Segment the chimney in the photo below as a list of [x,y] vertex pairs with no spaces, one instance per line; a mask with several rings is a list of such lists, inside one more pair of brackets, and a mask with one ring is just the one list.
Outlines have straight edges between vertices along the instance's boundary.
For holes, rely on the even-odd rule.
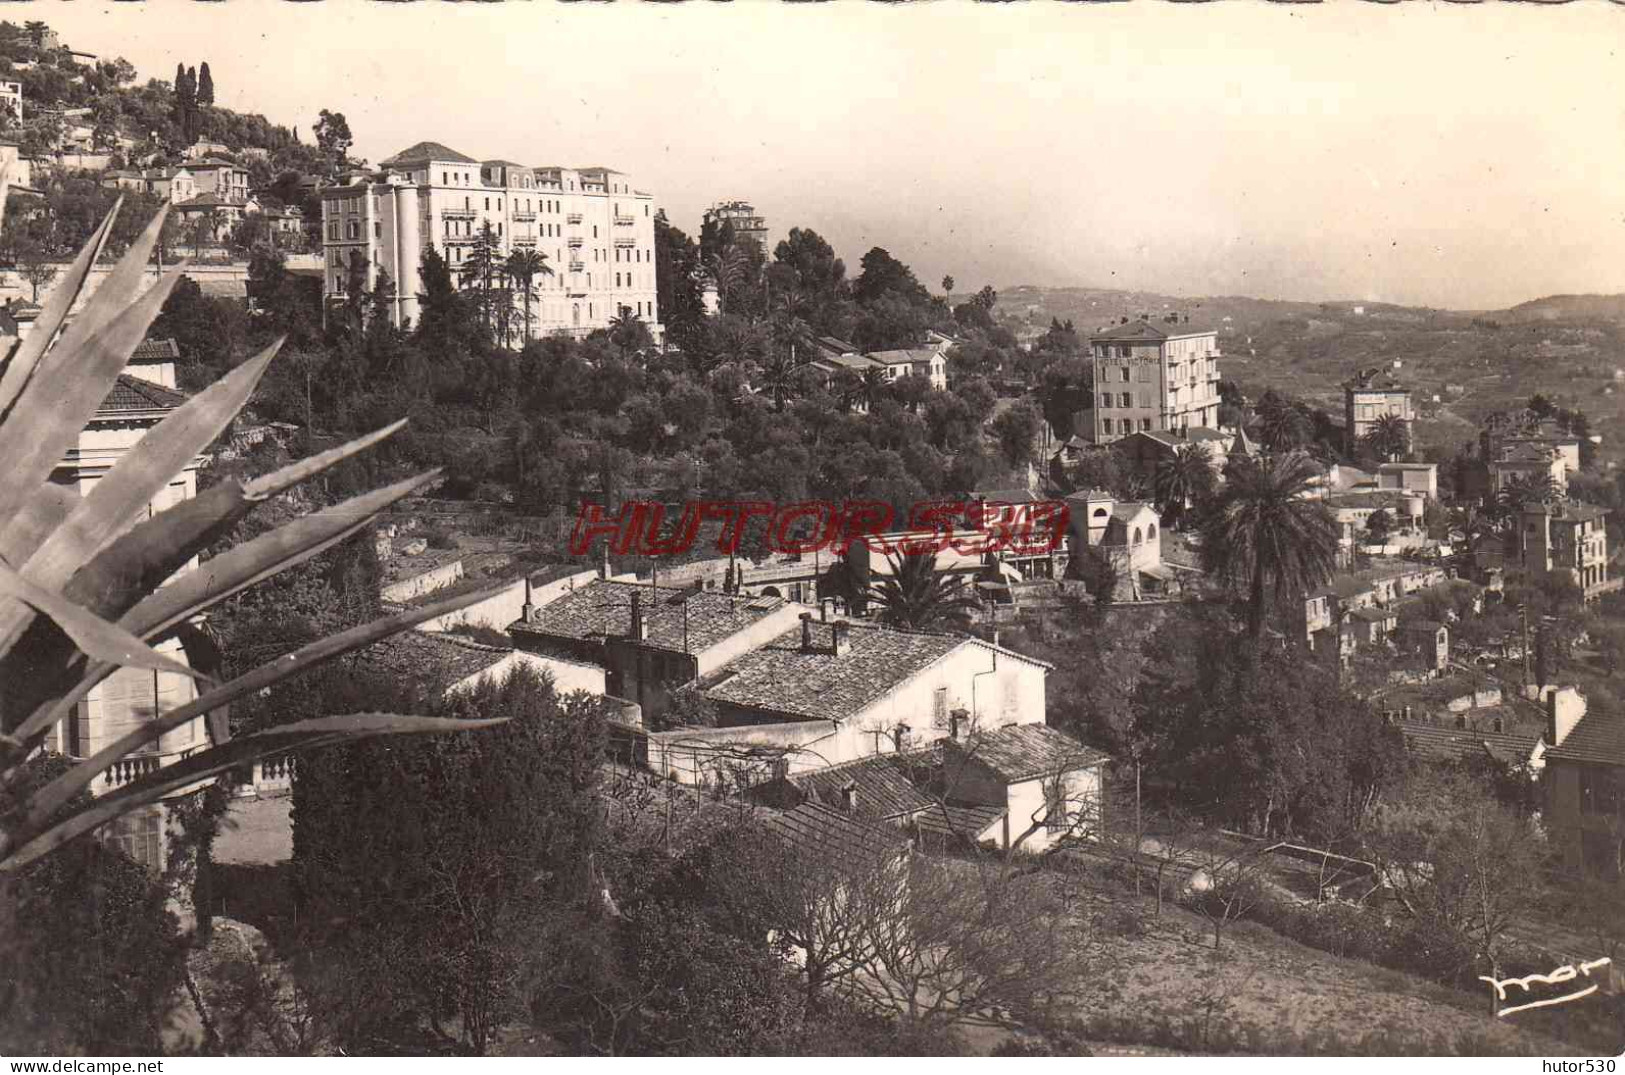
[[1584,716],[1587,709],[1586,700],[1574,686],[1549,691],[1547,698],[1548,714],[1546,737],[1548,747],[1559,746]]
[[906,724],[898,724],[894,730],[894,745],[896,752],[901,753],[907,749],[911,730],[910,726]]
[[1411,705],[1407,704],[1403,707],[1403,719],[1408,722],[1412,719],[1412,709]]
[[849,652],[851,647],[850,630],[850,624],[844,621],[840,621],[831,625],[833,638],[833,651],[835,655],[840,656]]
[[1467,717],[1465,713],[1456,715],[1456,728],[1459,730],[1465,730],[1467,727]]
[[962,708],[957,708],[950,711],[949,718],[950,738],[956,741],[960,739],[961,734],[968,724],[968,711]]
[[800,616],[802,631],[801,649],[803,653],[813,652],[812,624],[812,613],[804,612]]
[[532,598],[531,580],[527,574],[524,580],[524,599],[521,611],[521,619],[525,622],[531,622],[534,616],[535,608]]
[[631,639],[641,642],[647,640],[647,626],[643,614],[641,593],[634,589],[631,596],[630,616],[631,620],[629,635]]
[[602,557],[599,572],[600,579],[607,580],[611,574],[608,541],[606,541],[602,551]]
[[855,781],[846,784],[842,789],[842,794],[845,810],[850,813],[856,813],[858,801],[858,789]]
[[830,599],[824,598],[819,600],[820,614],[820,621],[827,623],[829,620],[829,605]]

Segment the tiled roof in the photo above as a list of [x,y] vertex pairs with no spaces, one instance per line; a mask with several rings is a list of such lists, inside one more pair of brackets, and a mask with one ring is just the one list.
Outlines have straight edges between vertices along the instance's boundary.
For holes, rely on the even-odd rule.
[[98,414],[162,411],[174,410],[186,402],[187,398],[184,394],[143,379],[126,374],[120,374],[112,390],[98,409]]
[[220,197],[213,193],[202,193],[177,203],[177,208],[202,208],[214,206],[246,208],[246,201]]
[[1539,737],[1444,727],[1412,721],[1400,722],[1400,728],[1411,751],[1422,757],[1443,760],[1456,760],[1486,752],[1498,760],[1516,763],[1529,761],[1540,741]]
[[1190,442],[1223,442],[1229,440],[1229,436],[1219,430],[1208,427],[1189,427],[1185,432],[1185,439]]
[[1142,320],[1125,325],[1120,325],[1091,336],[1091,342],[1120,341],[1161,341],[1167,339],[1169,334]]
[[1006,815],[1007,807],[991,805],[934,804],[912,819],[921,836],[974,843],[982,833]]
[[845,810],[845,788],[854,785],[857,797],[856,816],[887,820],[912,815],[930,806],[932,801],[919,791],[890,755],[877,755],[788,777],[788,781],[810,801]]
[[1132,521],[1141,514],[1150,509],[1150,505],[1142,502],[1120,502],[1113,505],[1112,518],[1116,521],[1127,523]]
[[362,650],[358,656],[358,662],[388,674],[392,680],[409,684],[427,693],[441,693],[462,680],[492,667],[507,657],[513,651],[479,644],[444,634],[412,630],[393,635]]
[[910,349],[883,350],[868,353],[867,357],[886,365],[894,365],[924,363],[928,363],[940,353],[930,348]]
[[1040,498],[1025,488],[1018,489],[1000,489],[972,492],[970,499],[974,501],[979,499],[992,503],[1022,504],[1039,502]]
[[837,337],[827,335],[818,337],[815,342],[818,345],[840,354],[854,354],[858,352],[858,348],[853,344]]
[[448,162],[478,164],[475,160],[444,145],[433,141],[424,141],[415,144],[380,162],[384,166],[434,162]]
[[1100,751],[1082,744],[1056,729],[1040,723],[1007,727],[952,744],[956,751],[974,758],[993,771],[998,778],[1006,783],[1016,783],[1058,773],[1080,770],[1109,760],[1109,756]]
[[1395,611],[1379,608],[1361,608],[1350,611],[1351,617],[1369,623],[1380,623],[1397,618]]
[[599,641],[613,637],[624,638],[631,632],[631,595],[639,593],[649,646],[683,653],[685,641],[685,603],[678,599],[686,597],[686,632],[688,652],[700,653],[783,606],[779,599],[739,597],[716,592],[653,586],[647,584],[596,580],[546,605],[533,622],[512,624],[511,630],[585,641]]
[[710,700],[770,711],[799,719],[842,720],[857,713],[962,645],[977,644],[975,640],[954,636],[908,633],[860,623],[849,624],[850,649],[838,656],[831,649],[832,624],[813,623],[814,651],[802,652],[800,625],[738,658],[709,676],[704,691]]
[[1501,463],[1550,463],[1557,454],[1556,450],[1539,442],[1527,441],[1519,441],[1504,446],[1498,459],[1492,461],[1491,467]]
[[903,851],[905,846],[901,838],[882,828],[861,822],[842,812],[817,803],[807,803],[790,810],[777,813],[766,819],[766,828],[799,853],[809,854],[844,864],[865,865]]
[[175,360],[181,358],[175,339],[144,339],[135,349],[131,357],[133,361],[154,361]]
[[1621,766],[1625,766],[1625,716],[1594,710],[1585,715],[1563,740],[1561,744],[1546,751],[1549,760],[1587,762]]

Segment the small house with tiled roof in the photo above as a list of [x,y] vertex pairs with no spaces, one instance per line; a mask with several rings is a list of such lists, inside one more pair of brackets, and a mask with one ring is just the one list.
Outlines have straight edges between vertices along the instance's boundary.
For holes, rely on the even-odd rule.
[[1548,694],[1547,748],[1545,752],[1547,804],[1544,820],[1568,870],[1617,879],[1625,865],[1625,715],[1609,710],[1587,711],[1586,700],[1571,688]]
[[1064,840],[1098,838],[1102,813],[1105,767],[1110,757],[1042,723],[973,731],[951,737],[942,743],[941,797],[945,802],[996,808],[1000,812],[996,822],[989,818],[990,831],[981,834],[1002,850],[1016,849],[1037,854]]
[[481,644],[452,634],[412,630],[395,635],[369,646],[357,655],[357,663],[388,675],[392,680],[408,686],[426,701],[473,687],[482,682],[499,682],[517,668],[528,668],[552,681],[555,690],[562,694],[579,690],[598,695],[604,694],[604,673],[598,666],[541,657],[513,649]]
[[658,721],[670,704],[673,691],[712,673],[734,659],[792,629],[805,608],[776,597],[754,597],[690,588],[672,588],[632,582],[593,580],[536,609],[531,618],[518,620],[506,628],[520,650],[599,666],[605,670],[607,693],[638,703],[646,719]]
[[887,754],[857,759],[853,761],[776,778],[749,789],[749,799],[785,810],[809,802],[821,804],[865,820],[903,826],[933,805],[933,800],[915,785],[901,755]]

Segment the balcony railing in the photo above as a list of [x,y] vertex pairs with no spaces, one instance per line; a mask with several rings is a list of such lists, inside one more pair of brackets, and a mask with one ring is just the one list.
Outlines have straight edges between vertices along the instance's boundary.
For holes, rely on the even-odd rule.
[[570,272],[579,272],[584,271],[585,267],[584,263],[580,261],[572,261],[567,264]]
[[442,210],[442,217],[448,219],[462,219],[471,220],[475,219],[477,215],[476,211],[469,209],[454,209],[448,208]]
[[537,218],[537,213],[529,211],[520,211],[513,214],[513,220],[517,222],[534,222]]
[[479,235],[448,235],[443,237],[446,244],[471,244],[475,242],[479,239]]
[[624,226],[629,227],[635,225],[636,219],[633,215],[618,214],[614,216],[614,224],[618,226]]
[[109,790],[124,786],[158,771],[162,767],[182,760],[194,753],[197,747],[191,747],[178,751],[130,755],[117,761],[103,773],[102,787]]
[[631,236],[623,236],[614,239],[614,246],[618,248],[634,248],[637,243],[636,238]]
[[582,247],[584,240],[578,236],[573,236],[566,239],[567,246],[573,249],[578,249]]
[[566,223],[570,225],[580,225],[583,221],[583,215],[580,213],[570,213],[566,215]]

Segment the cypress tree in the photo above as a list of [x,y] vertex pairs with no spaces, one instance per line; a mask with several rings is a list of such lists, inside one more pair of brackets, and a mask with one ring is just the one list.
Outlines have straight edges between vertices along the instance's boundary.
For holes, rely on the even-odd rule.
[[201,64],[196,96],[198,105],[213,105],[215,101],[215,91],[209,64],[205,62]]

